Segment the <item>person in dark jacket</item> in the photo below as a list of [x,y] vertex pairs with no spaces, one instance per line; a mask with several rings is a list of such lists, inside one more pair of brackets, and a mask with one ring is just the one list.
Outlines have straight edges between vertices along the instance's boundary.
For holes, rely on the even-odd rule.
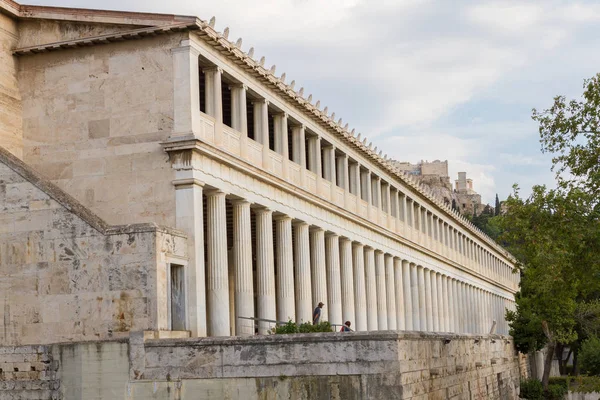
[[324,305],[324,303],[323,302],[319,302],[318,306],[315,309],[313,313],[313,325],[315,325],[319,324],[321,315],[321,310]]

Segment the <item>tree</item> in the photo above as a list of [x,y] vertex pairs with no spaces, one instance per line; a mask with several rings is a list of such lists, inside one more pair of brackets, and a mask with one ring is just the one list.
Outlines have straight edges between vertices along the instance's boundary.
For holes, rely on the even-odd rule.
[[534,186],[532,195],[526,199],[519,198],[518,186],[507,200],[508,212],[501,217],[502,239],[517,260],[522,275],[520,291],[516,297],[517,312],[507,312],[506,316],[518,349],[524,352],[539,350],[545,345],[547,349],[542,383],[547,389],[551,363],[556,347],[575,343],[579,339],[578,328],[581,322],[576,313],[580,305],[600,294],[600,262],[598,254],[600,247],[600,220],[598,214],[591,205],[593,198],[590,194],[577,189],[566,191],[558,189],[550,190],[543,186]]
[[598,193],[600,189],[600,74],[592,78],[584,81],[584,92],[581,100],[567,100],[565,96],[555,96],[553,105],[548,109],[541,111],[534,109],[532,118],[539,123],[539,130],[543,152],[553,153],[553,168],[560,186],[567,189],[576,188],[591,194]]
[[495,204],[494,215],[496,216],[500,215],[501,207],[501,206],[498,195],[497,193],[495,199]]

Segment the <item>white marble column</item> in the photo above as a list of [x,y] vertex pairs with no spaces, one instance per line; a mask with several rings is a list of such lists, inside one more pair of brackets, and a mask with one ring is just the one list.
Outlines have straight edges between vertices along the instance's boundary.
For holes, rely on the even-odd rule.
[[363,245],[359,243],[354,243],[352,247],[354,286],[355,314],[356,312],[355,331],[368,331],[367,318],[367,311],[366,292],[365,281],[364,258],[365,258]]
[[225,193],[215,190],[206,192],[207,202],[207,283],[208,323],[208,336],[230,336],[229,282],[227,250],[227,233]]
[[241,83],[237,83],[230,86],[231,96],[231,116],[232,128],[241,133],[243,137],[247,137],[247,104],[246,100],[247,86]]
[[444,332],[453,332],[452,325],[451,325],[453,317],[452,300],[451,286],[450,278],[444,274],[442,277],[443,289],[443,293],[444,325]]
[[384,254],[385,270],[386,298],[387,326],[387,330],[397,330],[397,323],[396,300],[396,290],[394,268],[394,261],[393,256],[389,254]]
[[431,288],[432,316],[432,331],[436,332],[440,332],[440,328],[439,319],[440,316],[438,310],[438,287],[437,283],[436,272],[432,270],[431,272],[430,270]]
[[[321,322],[325,321],[329,321],[329,307],[327,295],[327,281],[325,259],[325,233],[323,229],[315,227],[310,230],[310,238],[311,244],[310,248],[311,264],[311,278],[313,309],[322,301],[325,305],[321,312]],[[311,312],[311,323],[312,321],[312,310]]]
[[322,165],[321,156],[322,158],[321,149],[321,138],[316,135],[309,137],[308,142],[309,146],[309,150],[308,169],[314,173],[319,179],[322,175]]
[[293,125],[292,128],[292,160],[303,168],[306,168],[306,151],[305,147],[306,143],[305,136],[305,129],[304,125]]
[[384,253],[376,249],[375,254],[375,262],[376,284],[377,308],[377,312],[378,330],[388,330],[387,315],[387,306],[386,283],[385,263],[384,258]]
[[413,321],[415,312],[414,313],[413,298],[413,288],[411,285],[411,268],[409,262],[406,260],[402,260],[402,275],[403,295],[404,293],[403,301],[405,321],[405,329],[409,331],[413,331],[414,327]]
[[188,328],[191,332],[192,337],[203,337],[207,335],[206,304],[206,290],[204,244],[203,188],[202,183],[192,180],[174,182],[175,188],[176,210],[176,228],[188,234],[188,264],[186,268],[187,278],[189,324]]
[[341,289],[342,311],[342,324],[346,321],[350,321],[356,330],[356,321],[354,301],[354,285],[353,264],[352,243],[350,239],[343,237],[345,238],[340,238],[340,255]]
[[367,323],[368,331],[374,331],[378,330],[378,306],[377,298],[375,264],[375,253],[373,248],[369,247],[365,247],[364,256],[365,274],[367,309]]
[[341,279],[340,275],[339,240],[338,234],[328,233],[325,238],[326,248],[326,269],[328,302],[329,320],[332,324],[343,324],[342,317]]
[[273,115],[274,148],[276,152],[282,156],[284,160],[288,160],[289,156],[287,120],[287,113],[278,113]]
[[[421,331],[421,305],[420,300],[422,291],[423,303],[424,307],[424,280],[423,285],[419,286],[419,272],[420,268],[414,263],[410,263],[410,281],[412,300],[413,330],[417,331]],[[424,308],[423,310],[423,316],[424,314]]]
[[295,244],[294,248],[295,276],[295,288],[296,322],[312,322],[312,314],[313,308],[311,284],[310,250],[309,237],[309,225],[304,222],[299,222],[293,225],[295,236],[294,234]]
[[288,216],[276,216],[276,236],[277,240],[276,249],[277,257],[276,261],[277,281],[276,289],[277,301],[277,320],[285,323],[289,320],[296,321],[295,310],[295,303],[294,282],[293,259],[292,226],[292,219]]
[[180,47],[172,49],[173,59],[173,72],[174,76],[173,99],[173,136],[186,136],[190,135],[195,136],[200,132],[200,106],[199,83],[199,66],[198,62],[199,50],[192,46],[190,41],[186,40],[181,44],[187,44]]
[[254,139],[259,143],[263,144],[264,148],[264,154],[269,153],[266,151],[269,147],[269,140],[268,117],[268,106],[269,102],[265,99],[261,99],[252,101],[253,106],[254,124]]
[[440,273],[436,273],[437,287],[437,293],[436,295],[438,311],[438,327],[440,332],[447,332],[445,324],[445,318],[447,315],[444,311],[444,303],[446,303],[444,292],[444,286],[442,280],[442,276]]
[[335,168],[335,147],[331,145],[327,147],[324,147],[323,152],[323,178],[331,182],[333,188],[336,183]]
[[235,290],[235,321],[236,335],[254,335],[254,322],[250,320],[240,319],[238,317],[254,318],[254,291],[253,278],[251,221],[250,202],[243,200],[237,200],[233,202],[233,246],[234,262]]
[[222,107],[222,96],[221,77],[223,70],[219,67],[213,66],[202,69],[205,75],[205,89],[206,113],[214,118],[217,123],[222,123],[223,118]]
[[418,297],[419,309],[420,331],[428,331],[427,306],[427,300],[426,302],[427,294],[427,286],[430,289],[429,285],[426,286],[425,271],[422,266],[418,266],[417,272],[418,274]]
[[465,317],[466,311],[464,308],[464,304],[463,300],[464,294],[464,285],[461,281],[457,281],[457,308],[458,316],[457,320],[459,325],[459,333],[466,333],[465,324]]
[[[255,211],[256,219],[256,243],[257,307],[257,317],[263,319],[276,320],[276,299],[274,269],[273,235],[272,220],[272,211],[268,209],[259,209]],[[258,328],[259,334],[266,334],[273,325],[266,322],[258,322]]]
[[405,294],[404,291],[403,279],[402,262],[401,258],[393,257],[394,279],[395,302],[396,314],[396,329],[404,331],[406,328],[405,320],[404,299]]
[[426,323],[426,331],[432,332],[434,331],[433,320],[433,306],[432,295],[431,274],[431,270],[427,269],[424,269],[424,275],[425,297],[425,301]]

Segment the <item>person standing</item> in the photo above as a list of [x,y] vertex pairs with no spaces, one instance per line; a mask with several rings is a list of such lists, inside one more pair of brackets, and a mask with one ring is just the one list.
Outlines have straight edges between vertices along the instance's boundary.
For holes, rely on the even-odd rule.
[[319,324],[321,315],[321,310],[324,305],[324,303],[323,302],[319,302],[318,306],[315,309],[313,313],[313,325],[315,325]]

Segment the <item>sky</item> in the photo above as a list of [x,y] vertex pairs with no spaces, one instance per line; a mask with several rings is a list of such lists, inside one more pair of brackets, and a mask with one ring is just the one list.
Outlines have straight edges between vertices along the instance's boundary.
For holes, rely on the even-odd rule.
[[531,118],[532,108],[543,109],[551,105],[553,97],[560,94],[572,98],[581,95],[583,81],[598,72],[600,39],[596,29],[600,18],[600,5],[592,1],[564,1],[361,0],[219,0],[203,1],[181,0],[34,0],[31,4],[194,15],[204,20],[216,16],[216,30],[230,29],[229,40],[243,39],[242,49],[255,48],[255,58],[266,57],[266,66],[276,65],[277,75],[286,72],[286,81],[296,80],[296,89],[303,88],[331,112],[394,159],[416,163],[421,160],[448,160],[451,180],[455,179],[459,171],[465,171],[484,201],[493,204],[496,192],[502,200],[511,193],[513,184],[518,183],[526,196],[533,184],[554,184],[550,155],[541,153],[537,125]]

